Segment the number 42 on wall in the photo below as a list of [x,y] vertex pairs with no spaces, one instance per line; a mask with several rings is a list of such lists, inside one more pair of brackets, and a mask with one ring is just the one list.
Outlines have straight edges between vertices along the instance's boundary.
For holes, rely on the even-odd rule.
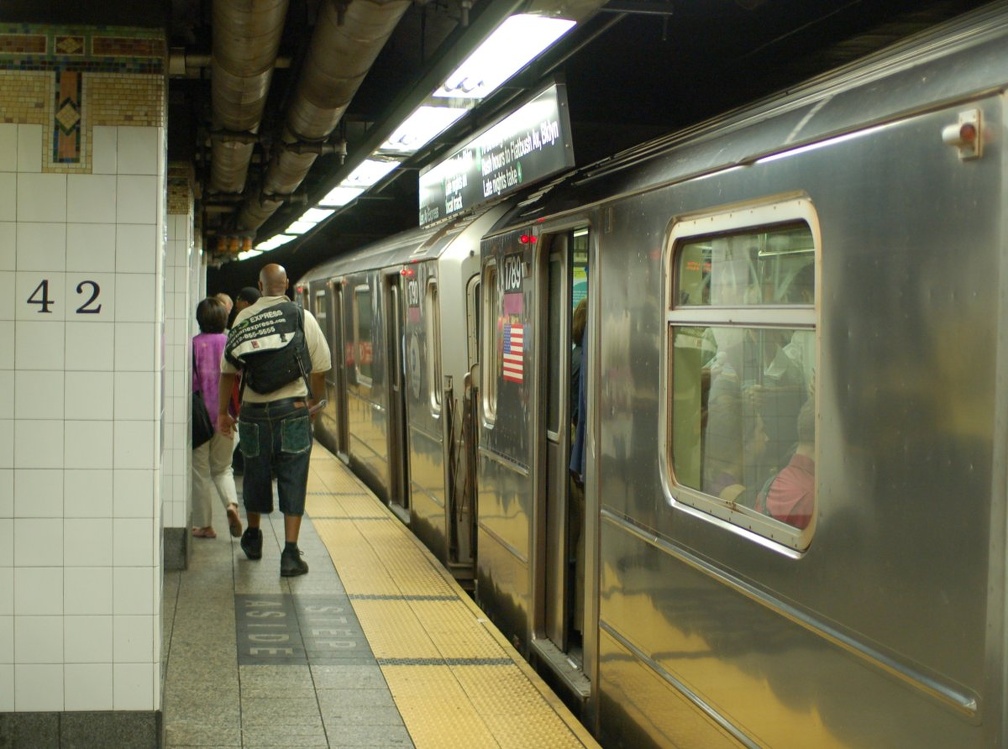
[[[101,313],[102,305],[97,301],[100,294],[100,287],[97,282],[90,280],[84,280],[77,284],[76,289],[78,295],[86,300],[76,310],[76,314],[97,314]],[[52,313],[51,307],[57,302],[49,296],[49,279],[43,279],[27,299],[27,303],[39,306],[38,313]]]

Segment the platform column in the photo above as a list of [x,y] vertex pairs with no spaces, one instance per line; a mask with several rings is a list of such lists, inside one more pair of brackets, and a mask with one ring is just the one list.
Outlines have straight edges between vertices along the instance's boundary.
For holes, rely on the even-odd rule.
[[99,746],[162,746],[161,650],[163,489],[165,416],[166,46],[163,29],[17,25],[0,26],[0,525],[0,746]]

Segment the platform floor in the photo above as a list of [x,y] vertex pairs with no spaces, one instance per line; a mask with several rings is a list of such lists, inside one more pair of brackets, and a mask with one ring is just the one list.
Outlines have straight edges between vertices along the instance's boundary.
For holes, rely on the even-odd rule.
[[263,517],[264,549],[261,561],[248,561],[228,532],[222,508],[215,507],[216,539],[196,539],[188,570],[166,573],[164,583],[164,714],[166,747],[271,748],[295,749],[415,747],[419,749],[498,747],[596,747],[592,738],[432,556],[340,461],[316,443],[312,458],[306,512],[299,544],[311,571],[298,579],[279,577],[279,557],[283,542],[282,514]]

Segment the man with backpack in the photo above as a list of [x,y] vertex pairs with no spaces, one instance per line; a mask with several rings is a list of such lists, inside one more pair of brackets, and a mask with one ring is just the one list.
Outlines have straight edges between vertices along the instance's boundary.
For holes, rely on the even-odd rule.
[[309,570],[297,545],[304,508],[312,440],[313,406],[325,396],[324,373],[331,368],[331,355],[326,339],[314,317],[287,298],[288,278],[284,267],[270,263],[261,270],[258,285],[263,297],[237,314],[229,334],[221,364],[218,428],[226,437],[234,430],[235,421],[228,412],[228,398],[239,370],[242,374],[241,403],[238,421],[239,445],[244,457],[243,498],[249,523],[239,542],[248,559],[257,560],[262,557],[261,515],[273,512],[272,477],[276,478],[279,507],[284,516],[285,545],[281,555],[281,577],[304,575]]

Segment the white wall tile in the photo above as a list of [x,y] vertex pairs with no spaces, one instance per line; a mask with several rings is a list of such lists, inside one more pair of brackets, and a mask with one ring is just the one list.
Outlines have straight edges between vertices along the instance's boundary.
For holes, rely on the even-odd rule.
[[156,309],[155,278],[154,274],[126,274],[120,273],[117,277],[116,312],[116,319],[121,321],[154,322]]
[[14,701],[14,665],[0,664],[0,711],[7,712],[13,712],[15,704]]
[[37,419],[62,420],[64,416],[64,373],[60,371],[38,371],[19,369],[14,374],[15,411],[14,416],[18,419]]
[[17,321],[15,349],[15,361],[17,369],[63,370],[65,362],[65,324],[61,321],[43,322]]
[[111,566],[113,562],[113,522],[111,518],[95,518],[91,519],[64,519],[64,562],[67,567],[90,567]]
[[66,468],[89,468],[106,469],[113,468],[113,423],[109,421],[74,421],[66,420],[65,425],[66,438],[64,447]]
[[123,273],[153,273],[155,269],[158,250],[156,227],[152,224],[121,224],[117,226],[116,241],[116,271]]
[[63,710],[64,668],[63,664],[16,664],[14,668],[15,694],[15,712],[46,712]]
[[159,184],[156,176],[121,176],[117,176],[117,213],[116,220],[118,224],[157,224],[157,197],[159,190]]
[[63,569],[56,567],[23,567],[19,566],[14,568],[14,609],[17,615],[48,615],[57,616],[63,614]]
[[115,664],[126,663],[151,663],[153,652],[154,616],[138,615],[116,615],[114,619],[114,660]]
[[112,175],[69,174],[67,178],[67,207],[66,218],[67,222],[92,223],[114,223],[116,219],[117,185],[116,177]]
[[12,221],[4,221],[0,223],[0,270],[5,271],[14,271],[16,268],[16,250],[17,224]]
[[9,664],[14,663],[14,636],[13,627],[14,625],[12,616],[0,616],[0,663]]
[[10,469],[14,467],[15,460],[14,451],[14,420],[0,420],[0,468]]
[[13,518],[0,518],[0,568],[12,567],[14,563]]
[[93,126],[92,131],[92,174],[115,174],[117,170],[117,128],[112,126]]
[[156,175],[158,171],[158,154],[159,148],[157,128],[145,127],[119,126],[118,131],[118,173],[122,175]]
[[116,241],[116,226],[112,223],[67,223],[67,246],[66,267],[67,271],[78,271],[94,273],[111,272],[115,271]]
[[69,518],[81,517],[102,518],[111,518],[113,514],[113,480],[114,472],[109,470],[82,469],[84,470],[67,470],[63,472],[68,489],[64,503],[64,517]]
[[65,572],[64,609],[65,615],[111,615],[113,608],[113,576],[111,567],[84,568],[80,567],[66,567]]
[[[111,323],[91,324],[74,321],[66,322],[65,367],[67,371],[87,370],[109,372],[113,370],[115,358],[115,325]],[[3,353],[2,344],[2,324],[0,324],[0,357]],[[2,369],[2,357],[0,359],[0,369]]]
[[84,371],[80,372],[70,371],[65,373],[65,418],[75,420],[105,420],[113,418],[114,386],[114,374],[110,372]]
[[[16,257],[17,267],[20,272],[32,271],[39,278],[30,286],[33,290],[44,278],[50,278],[50,291],[58,293],[51,280],[53,272],[64,272],[66,265],[66,224],[57,222],[30,222],[20,221],[17,225],[17,253]],[[36,305],[29,305],[33,313],[37,313],[40,308]],[[65,305],[69,302],[56,298],[57,304]]]
[[20,420],[15,422],[17,437],[14,443],[14,468],[36,469],[40,468],[59,469],[64,468],[64,450],[63,445],[64,423],[59,421],[46,421]]
[[5,321],[0,319],[0,369],[8,369],[12,370],[14,368],[15,346],[15,324],[13,320]]
[[113,667],[113,683],[114,687],[113,702],[113,710],[147,710],[154,709],[154,687],[157,674],[153,663],[115,663]]
[[32,174],[19,172],[17,182],[17,221],[22,222],[66,222],[66,201],[67,179],[65,174]]
[[155,326],[149,323],[116,322],[115,327],[115,360],[114,368],[118,371],[152,371],[155,363],[155,348],[159,342],[158,337],[159,332]]
[[113,665],[109,663],[69,664],[65,666],[65,711],[104,711],[111,710],[113,706]]
[[[63,567],[63,519],[49,518],[14,518],[14,539],[15,559],[18,567]],[[59,600],[62,607],[62,593]]]
[[153,485],[155,473],[153,470],[116,470],[114,478],[114,516],[118,518],[152,518],[154,506],[153,499]]
[[148,568],[159,560],[154,560],[151,528],[153,524],[153,518],[116,518],[113,522],[113,531],[114,563],[117,568],[132,566]]
[[0,370],[0,419],[10,419],[14,417],[14,406],[15,394],[14,390],[15,374],[13,370]]
[[65,314],[67,319],[78,323],[95,324],[109,322],[115,319],[116,291],[117,276],[112,273],[102,273],[91,271],[78,271],[65,274],[65,289],[62,293],[67,302]]
[[[0,293],[7,296],[7,300],[0,300],[0,320],[13,320],[22,309],[30,308],[33,313],[36,309],[32,306],[22,301],[29,296],[31,290],[26,290],[24,297],[20,296],[20,292],[17,287],[18,276],[16,272],[0,271]],[[52,315],[43,319],[52,319]]]
[[13,173],[0,173],[0,221],[8,222],[12,222],[16,221],[17,206],[17,175]]
[[9,123],[2,123],[0,126],[0,172],[15,172],[17,169],[17,145],[18,139],[17,124]]
[[154,400],[157,382],[150,372],[115,372],[114,377],[114,408],[111,412],[117,421],[151,420],[151,406]]
[[125,615],[151,615],[155,613],[153,602],[154,594],[152,567],[132,567],[116,566],[113,571],[113,612],[116,616]]
[[14,611],[14,588],[13,584],[14,576],[14,569],[9,566],[0,566],[0,615],[13,615]]
[[63,663],[63,616],[26,616],[14,615],[15,663]]
[[37,124],[19,124],[17,127],[18,131],[17,158],[17,171],[21,173],[28,172],[41,172],[42,166],[42,155],[45,144],[42,126]]
[[67,663],[111,663],[113,659],[113,616],[65,616],[65,625],[64,654]]
[[38,470],[17,469],[11,472],[13,476],[15,516],[21,518],[33,517],[38,518],[62,518],[64,514],[64,472],[46,469]]
[[15,504],[14,499],[15,495],[14,486],[14,473],[13,469],[0,469],[0,518],[9,518],[13,517]]
[[[156,434],[159,429],[159,423],[151,421],[117,421],[115,425],[114,444],[114,464],[116,468],[142,469],[155,467],[157,457],[155,449],[155,442]],[[147,404],[146,409],[151,410],[151,404]]]

